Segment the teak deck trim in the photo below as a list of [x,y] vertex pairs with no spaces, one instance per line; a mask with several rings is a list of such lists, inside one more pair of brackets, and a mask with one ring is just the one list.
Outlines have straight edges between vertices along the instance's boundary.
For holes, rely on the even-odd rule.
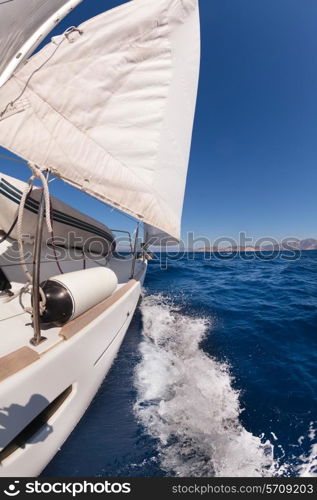
[[0,382],[1,382],[12,375],[36,361],[40,358],[39,354],[31,348],[25,346],[7,355],[0,358]]
[[[72,337],[116,302],[140,280],[144,272],[144,268],[142,268],[136,276],[124,285],[112,295],[103,301],[93,307],[78,317],[61,328],[59,335],[66,341]],[[42,353],[38,353],[29,347],[25,346],[11,353],[0,358],[0,382],[8,378],[34,362],[40,359],[42,355],[61,343],[59,342]]]

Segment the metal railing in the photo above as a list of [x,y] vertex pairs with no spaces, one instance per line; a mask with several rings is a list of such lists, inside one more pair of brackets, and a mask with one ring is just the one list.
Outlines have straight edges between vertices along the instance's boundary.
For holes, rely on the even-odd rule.
[[[33,264],[32,294],[33,323],[34,334],[30,341],[30,343],[35,346],[39,345],[43,341],[47,339],[41,335],[40,300],[41,300],[40,293],[40,276],[41,256],[43,229],[45,205],[44,198],[44,188],[42,192],[39,206],[36,233],[34,245]],[[48,172],[46,172],[46,179],[48,179]]]
[[129,231],[114,229],[110,229],[110,231],[115,232],[126,234],[129,236],[129,242],[130,246],[131,254],[133,253],[132,241],[131,234]]
[[113,232],[116,232],[124,234],[126,234],[129,236],[129,240],[131,255],[132,255],[131,272],[130,279],[134,278],[136,260],[138,255],[137,248],[138,238],[139,234],[140,222],[138,222],[135,234],[134,243],[134,245],[132,245],[132,239],[131,234],[129,231],[114,229],[109,229]]

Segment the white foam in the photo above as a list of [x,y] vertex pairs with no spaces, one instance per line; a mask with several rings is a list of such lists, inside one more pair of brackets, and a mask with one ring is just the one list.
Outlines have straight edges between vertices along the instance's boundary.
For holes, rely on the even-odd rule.
[[300,459],[302,463],[298,466],[297,471],[298,469],[298,475],[304,477],[317,477],[317,443],[311,446],[309,454],[307,455],[304,454],[300,456]]
[[228,366],[208,356],[199,346],[209,326],[205,318],[193,318],[180,314],[177,309],[157,295],[145,297],[141,307],[144,325],[144,338],[140,347],[142,359],[137,367],[135,379],[138,395],[135,411],[139,419],[149,434],[158,440],[162,468],[181,476],[258,476],[271,475],[271,468],[274,467],[273,448],[270,442],[262,442],[260,438],[253,435],[241,426],[239,419],[241,409],[239,405],[239,394],[232,386]]
[[304,454],[300,455],[300,463],[297,468],[298,475],[305,477],[317,477],[317,443],[314,442],[317,434],[316,423],[312,421],[310,423],[307,437],[311,444],[308,454]]
[[314,423],[315,422],[311,421],[309,426],[309,430],[308,435],[309,438],[312,442],[315,438],[316,439],[317,434],[317,430],[314,426]]
[[[273,458],[274,446],[262,436],[258,437],[247,431],[240,423],[239,416],[242,410],[239,403],[239,394],[233,387],[229,367],[209,356],[200,348],[200,344],[210,327],[210,322],[203,318],[195,318],[181,314],[179,309],[160,295],[144,296],[141,308],[144,323],[143,332],[144,338],[140,345],[141,359],[136,368],[135,381],[138,396],[135,406],[135,413],[148,434],[157,440],[161,468],[170,474],[181,476],[232,476],[239,477],[289,475],[289,465],[285,463],[281,465]],[[316,470],[316,445],[312,445],[310,455],[299,457],[301,463],[297,467],[298,475],[313,475]],[[312,438],[315,434],[311,423],[308,437]],[[272,432],[273,441],[278,442],[278,437]],[[282,446],[276,443],[277,450]]]

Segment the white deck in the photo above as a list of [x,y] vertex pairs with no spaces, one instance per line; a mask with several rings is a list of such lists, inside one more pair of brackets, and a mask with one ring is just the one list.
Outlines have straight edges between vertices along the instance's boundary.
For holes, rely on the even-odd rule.
[[[24,312],[19,302],[18,297],[8,302],[8,296],[0,296],[0,357],[4,356],[22,347],[27,346],[31,347],[40,354],[44,354],[43,353],[62,341],[60,334],[61,327],[57,327],[43,328],[42,335],[48,339],[36,347],[30,345],[30,340],[33,335],[33,328],[30,314]],[[17,253],[12,251],[12,245],[8,242],[3,242],[0,246],[0,266],[11,283],[13,292],[19,291],[26,280],[25,275],[20,265],[15,263],[17,258]],[[118,285],[117,290],[129,281],[131,273],[131,256],[124,259],[113,259],[108,262],[104,259],[93,260],[85,258],[86,268],[102,266],[109,267],[116,273],[118,280]],[[67,257],[60,261],[60,265],[64,272],[68,272],[83,269],[84,265],[82,256],[76,257],[73,251],[67,251]],[[41,272],[41,281],[59,273],[58,267],[54,258],[49,257],[42,263]],[[142,261],[136,261],[135,273],[138,273],[142,265]],[[25,305],[30,305],[28,302],[28,296],[24,296]],[[30,265],[30,270],[32,266],[31,259],[29,259]],[[13,259],[14,254],[15,262]]]

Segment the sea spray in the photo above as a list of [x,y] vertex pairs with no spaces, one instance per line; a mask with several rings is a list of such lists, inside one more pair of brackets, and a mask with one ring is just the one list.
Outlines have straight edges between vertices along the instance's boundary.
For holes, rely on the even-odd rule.
[[299,457],[299,462],[297,466],[297,475],[304,477],[317,477],[317,444],[316,440],[317,434],[316,422],[312,421],[311,420],[308,431],[307,436],[302,436],[298,439],[300,446],[306,439],[309,443],[310,447],[308,452],[302,453]]
[[135,413],[148,434],[157,440],[161,466],[167,473],[182,476],[271,476],[277,466],[273,458],[273,447],[271,443],[253,435],[244,428],[239,421],[239,416],[242,410],[239,404],[239,392],[232,387],[232,380],[228,365],[217,361],[205,353],[199,346],[211,326],[209,321],[204,318],[187,316],[160,295],[144,296],[141,308],[143,317],[143,330],[144,338],[140,345],[141,361],[136,367],[135,380],[138,397],[135,406]]

